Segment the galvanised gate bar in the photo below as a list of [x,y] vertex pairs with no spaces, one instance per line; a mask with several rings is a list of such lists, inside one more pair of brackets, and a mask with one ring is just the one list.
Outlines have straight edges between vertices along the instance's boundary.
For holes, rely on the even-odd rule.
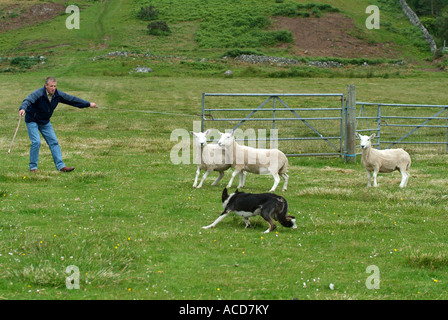
[[[256,144],[269,149],[270,129],[277,129],[276,146],[288,156],[343,156],[345,99],[342,93],[317,94],[311,93],[293,94],[221,93],[202,93],[202,120],[201,127],[202,131],[213,128],[223,132],[230,129],[252,130],[257,134],[262,129],[269,132],[265,135],[257,135]],[[237,140],[249,142],[253,139],[236,136]],[[212,140],[220,138],[215,135]]]
[[364,135],[376,134],[373,145],[377,149],[385,149],[401,147],[412,152],[432,152],[437,153],[444,152],[448,152],[448,105],[403,104],[380,103],[356,102],[359,113],[357,117],[356,131]]

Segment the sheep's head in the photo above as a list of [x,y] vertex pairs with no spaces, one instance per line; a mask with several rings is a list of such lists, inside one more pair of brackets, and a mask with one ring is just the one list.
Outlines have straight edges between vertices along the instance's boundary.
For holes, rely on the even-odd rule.
[[371,147],[371,140],[377,135],[373,134],[371,136],[367,136],[361,135],[358,133],[356,133],[357,136],[360,140],[360,146],[362,149],[366,149],[370,147]]
[[221,136],[218,142],[218,145],[222,147],[228,147],[232,145],[234,141],[234,132],[232,131],[233,132],[228,133],[230,132],[225,133],[221,133],[220,132]]
[[209,130],[204,131],[206,132],[197,132],[197,133],[192,131],[190,132],[196,139],[197,144],[201,146],[205,146],[207,143],[207,136],[209,132]]

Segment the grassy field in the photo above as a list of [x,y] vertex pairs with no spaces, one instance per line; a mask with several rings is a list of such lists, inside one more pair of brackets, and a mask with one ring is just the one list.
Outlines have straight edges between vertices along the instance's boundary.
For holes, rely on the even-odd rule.
[[[45,56],[45,65],[40,61],[29,67],[0,60],[0,213],[0,299],[176,299],[180,300],[273,299],[446,299],[448,258],[446,170],[448,155],[421,151],[411,154],[413,160],[408,187],[404,190],[399,189],[400,174],[379,174],[379,188],[366,188],[365,171],[359,160],[348,165],[340,158],[290,158],[289,191],[279,193],[289,201],[289,213],[297,217],[298,231],[279,226],[273,234],[262,234],[267,226],[261,217],[252,217],[252,227],[245,230],[242,218],[231,215],[214,229],[202,230],[222,212],[221,193],[230,176],[228,171],[219,186],[213,187],[214,173],[198,191],[192,188],[196,168],[194,164],[173,164],[169,154],[178,141],[169,141],[174,129],[192,130],[201,112],[201,94],[205,92],[254,93],[346,93],[348,84],[356,84],[358,101],[448,104],[448,78],[445,72],[428,72],[427,53],[407,43],[404,33],[393,33],[404,21],[385,11],[384,20],[390,28],[379,33],[361,32],[370,42],[391,39],[401,46],[403,57],[414,62],[404,66],[383,64],[376,66],[347,65],[340,69],[295,68],[264,65],[254,66],[220,59],[229,48],[200,47],[194,36],[203,20],[194,14],[222,16],[229,1],[216,1],[194,13],[185,2],[169,12],[160,1],[154,1],[174,32],[169,37],[150,37],[145,32],[146,24],[133,16],[146,1],[77,1],[82,7],[80,32],[63,28],[66,16],[62,15],[51,21],[0,34],[1,57]],[[7,154],[18,120],[18,107],[27,94],[43,85],[45,76],[57,76],[60,90],[97,103],[98,109],[78,109],[60,104],[52,119],[66,164],[77,168],[72,173],[56,172],[48,147],[42,143],[38,173],[28,171],[29,141],[23,120],[11,153]],[[324,1],[340,9],[362,26],[366,0],[348,6],[344,0]],[[266,192],[273,184],[272,178],[248,174],[245,192]],[[380,271],[380,289],[367,289],[368,267],[374,265]],[[66,282],[70,265],[79,269],[79,289],[67,289]],[[288,51],[275,47],[260,47],[264,54],[288,56]],[[155,72],[147,74],[128,74],[136,65],[149,65]],[[123,51],[132,53],[127,57],[104,57],[108,52]],[[267,11],[273,3],[263,0],[262,8]],[[227,78],[222,73],[233,68],[234,76]]]
[[[294,92],[299,84],[302,92],[345,90],[340,79],[277,80],[273,83],[264,79],[229,79],[225,80],[186,78],[143,79],[107,77],[95,78],[61,77],[58,88],[99,103],[100,109],[81,110],[61,105],[53,118],[66,163],[77,168],[68,175],[56,172],[47,147],[42,145],[39,172],[31,175],[28,170],[28,139],[23,123],[11,154],[6,153],[17,122],[17,107],[26,92],[40,85],[43,74],[36,74],[1,76],[3,104],[1,111],[0,168],[0,231],[0,297],[4,299],[352,299],[445,299],[447,278],[446,193],[446,154],[414,154],[408,189],[399,190],[399,174],[379,175],[380,188],[367,190],[364,170],[360,163],[348,164],[337,158],[291,158],[290,183],[288,192],[279,192],[289,200],[289,212],[297,217],[299,229],[295,231],[280,226],[273,234],[262,234],[267,224],[259,217],[253,218],[253,228],[245,229],[242,219],[231,215],[213,230],[201,230],[202,226],[211,223],[221,211],[220,194],[229,177],[229,172],[219,186],[211,188],[212,176],[200,190],[192,190],[195,164],[171,164],[170,151],[175,142],[168,140],[173,129],[191,130],[200,110],[200,93],[219,88],[223,92],[241,91],[262,92],[268,90]],[[427,78],[403,80],[356,80],[358,95],[367,100],[380,96],[388,101],[422,101],[423,97],[404,96],[410,87],[418,87],[424,92],[436,83],[446,86],[448,80]],[[272,186],[272,179],[266,176],[248,175],[247,192],[265,192]],[[80,269],[80,290],[67,290],[65,269],[73,264]],[[366,289],[366,267],[376,265],[380,271],[380,290]],[[439,103],[446,98],[446,90],[426,102]],[[148,112],[173,112],[178,116]],[[336,286],[334,290],[329,289],[330,282]]]

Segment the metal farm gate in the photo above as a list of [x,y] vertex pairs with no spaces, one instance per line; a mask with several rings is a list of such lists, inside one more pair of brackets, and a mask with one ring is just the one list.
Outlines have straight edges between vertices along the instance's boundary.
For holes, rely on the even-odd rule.
[[[201,130],[216,129],[220,131],[241,129],[244,135],[236,136],[237,141],[244,141],[254,147],[270,148],[270,139],[276,142],[276,146],[288,156],[344,156],[344,121],[345,103],[344,94],[340,93],[320,94],[284,94],[202,93],[202,117]],[[256,139],[248,138],[246,132],[251,129],[256,135]],[[273,132],[277,134],[275,138],[270,137]],[[217,140],[218,136],[213,136],[212,140]],[[275,132],[270,129],[277,129]]]
[[367,135],[376,134],[374,147],[380,149],[387,149],[391,148],[402,147],[408,151],[415,153],[424,152],[441,153],[448,152],[448,105],[399,104],[356,102],[357,108],[359,113],[356,118],[356,131],[362,134]]
[[[355,136],[355,132],[366,135],[377,134],[372,146],[379,149],[402,147],[413,153],[431,152],[436,153],[448,153],[448,105],[400,104],[356,102],[356,87],[349,84],[346,99],[343,93],[315,94],[260,94],[202,93],[202,115],[201,130],[216,129],[222,132],[230,129],[236,130],[236,139],[254,147],[269,148],[272,141],[276,143],[273,147],[279,148],[288,156],[335,156],[344,157],[346,161],[354,161],[361,152]],[[216,141],[219,137],[216,131],[210,136]],[[256,135],[248,135],[249,130]],[[274,133],[276,137],[270,137]]]

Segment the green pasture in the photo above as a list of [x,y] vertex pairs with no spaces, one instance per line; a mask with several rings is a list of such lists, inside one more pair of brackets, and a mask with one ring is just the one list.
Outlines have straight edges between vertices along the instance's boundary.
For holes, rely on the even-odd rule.
[[[323,69],[302,64],[297,66],[243,63],[224,57],[236,52],[250,52],[291,58],[288,48],[264,40],[281,39],[281,34],[271,33],[268,17],[279,7],[308,1],[206,1],[171,1],[121,0],[99,1],[80,0],[63,3],[80,5],[81,11],[80,30],[65,29],[66,13],[52,20],[0,34],[0,285],[0,299],[176,299],[180,300],[273,299],[385,299],[446,299],[448,278],[447,193],[447,153],[425,148],[413,149],[409,183],[407,189],[399,190],[400,174],[379,174],[379,187],[367,189],[366,173],[359,160],[348,164],[339,158],[290,158],[289,183],[287,192],[276,191],[288,200],[290,214],[296,217],[298,230],[290,230],[279,225],[274,233],[263,234],[268,224],[260,217],[252,217],[252,227],[245,230],[242,218],[231,215],[213,229],[203,230],[222,212],[221,193],[231,176],[228,171],[218,187],[210,186],[218,174],[212,174],[201,189],[192,189],[196,168],[191,155],[189,163],[173,164],[171,151],[181,141],[173,132],[189,132],[200,119],[202,93],[347,93],[347,85],[356,84],[357,101],[373,102],[446,105],[448,100],[448,77],[437,66],[415,30],[400,11],[380,0],[382,28],[377,31],[365,30],[365,9],[372,1],[322,0],[355,21],[353,35],[370,43],[389,42],[396,45],[402,65],[387,59],[337,59],[344,67]],[[77,168],[71,173],[57,173],[47,146],[42,143],[38,172],[31,174],[28,169],[29,141],[24,120],[20,127],[11,152],[7,153],[18,122],[18,107],[27,95],[43,85],[46,76],[58,78],[58,89],[98,104],[98,109],[79,109],[60,104],[52,119],[66,164]],[[139,9],[151,3],[159,10],[159,19],[168,22],[171,35],[158,37],[147,34],[147,22],[136,18]],[[267,192],[274,182],[271,177],[248,174],[245,192]],[[68,289],[66,282],[74,265],[79,271],[79,289]],[[369,289],[369,266],[379,269],[380,288]],[[150,66],[154,71],[147,74],[130,73],[138,65]],[[228,99],[226,107],[241,107],[243,100]],[[310,57],[305,59],[326,61],[333,57]],[[225,39],[235,40],[234,47],[223,45]],[[14,1],[0,0],[0,10]],[[411,109],[409,116],[421,116],[419,109]],[[223,75],[228,69],[234,72],[229,78]],[[128,55],[109,56],[112,51]],[[19,1],[30,5],[41,1]]]
[[[201,189],[192,189],[196,166],[192,164],[172,164],[169,153],[177,141],[169,141],[174,129],[191,130],[201,111],[201,92],[345,92],[348,84],[356,83],[359,100],[441,104],[447,100],[447,79],[442,77],[399,79],[270,79],[260,78],[227,79],[176,77],[84,77],[60,75],[58,85],[59,89],[98,103],[99,109],[78,109],[63,105],[58,107],[52,120],[61,145],[65,162],[77,168],[71,173],[60,173],[55,170],[47,145],[42,145],[38,174],[28,172],[29,139],[23,122],[10,155],[6,154],[18,121],[17,108],[26,94],[41,85],[47,71],[13,75],[0,75],[2,104],[0,111],[0,242],[0,298],[5,299],[360,299],[446,299],[447,267],[447,233],[446,154],[412,153],[413,163],[408,187],[404,190],[397,188],[401,177],[398,173],[380,175],[378,188],[367,189],[364,170],[359,160],[353,164],[346,164],[340,158],[290,158],[290,180],[287,192],[276,191],[289,201],[289,213],[297,217],[298,231],[279,226],[273,234],[263,234],[267,224],[259,217],[252,218],[252,227],[245,230],[242,218],[231,215],[214,229],[204,230],[200,227],[211,223],[221,212],[220,195],[230,176],[229,171],[218,187],[210,186],[217,174],[212,174]],[[246,192],[265,192],[273,185],[272,177],[248,174]],[[380,272],[380,289],[367,289],[367,266],[376,265]],[[80,274],[80,289],[67,289],[68,266],[78,266]]]

